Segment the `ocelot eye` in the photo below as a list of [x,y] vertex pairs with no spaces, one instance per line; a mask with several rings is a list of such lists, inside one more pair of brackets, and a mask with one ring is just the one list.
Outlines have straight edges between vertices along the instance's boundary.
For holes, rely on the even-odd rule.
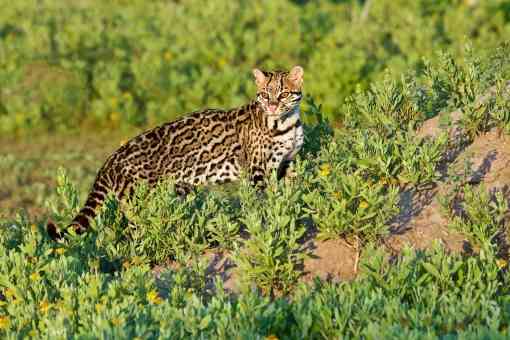
[[258,94],[262,99],[267,100],[269,99],[269,95],[265,92],[262,92]]
[[280,92],[279,99],[284,99],[288,97],[289,97],[290,93],[286,91],[281,93]]

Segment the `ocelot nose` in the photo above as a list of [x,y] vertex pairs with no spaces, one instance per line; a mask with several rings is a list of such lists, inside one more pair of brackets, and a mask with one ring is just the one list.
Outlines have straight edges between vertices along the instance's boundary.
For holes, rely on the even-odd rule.
[[269,103],[268,108],[271,113],[272,113],[276,112],[278,105],[277,103]]

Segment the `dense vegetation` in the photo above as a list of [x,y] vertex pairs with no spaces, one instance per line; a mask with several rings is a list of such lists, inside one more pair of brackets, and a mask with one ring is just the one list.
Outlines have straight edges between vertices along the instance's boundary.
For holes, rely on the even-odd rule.
[[[506,91],[510,70],[510,47],[503,39],[510,33],[508,1],[371,1],[295,1],[239,2],[120,1],[104,2],[91,0],[71,2],[22,2],[3,7],[0,52],[0,125],[5,133],[72,128],[81,124],[112,127],[151,124],[206,105],[233,106],[244,102],[253,91],[248,71],[254,65],[287,67],[298,62],[305,67],[308,98],[302,109],[307,121],[305,145],[296,163],[297,179],[281,181],[269,177],[265,191],[257,190],[244,181],[226,188],[199,188],[183,200],[172,191],[173,182],[163,183],[151,192],[142,183],[129,203],[109,199],[89,234],[60,243],[51,242],[45,233],[43,219],[25,214],[0,218],[0,336],[146,338],[339,338],[343,337],[388,338],[434,338],[439,336],[473,338],[508,338],[510,273],[500,241],[507,237],[509,193],[488,191],[447,170],[450,151],[465,146],[482,133],[495,128],[510,134],[510,107]],[[427,252],[408,248],[392,257],[383,246],[389,223],[399,212],[399,194],[404,190],[421,190],[447,178],[455,194],[440,197],[452,229],[464,233],[475,250],[470,255],[448,254],[439,243]],[[304,242],[309,238],[341,238],[355,242],[361,250],[358,278],[351,282],[300,282],[303,260],[311,254]],[[58,172],[57,195],[32,187],[30,192],[49,205],[54,221],[65,224],[77,211],[93,174],[77,168]],[[230,295],[208,272],[209,259],[205,254],[212,250],[228,254],[239,278],[238,292]],[[453,122],[447,113],[456,109],[462,110],[455,139],[446,132],[430,140],[415,133],[425,120],[442,112],[446,128]],[[0,155],[3,186],[18,180],[25,169],[37,166],[19,162],[15,154]],[[155,276],[152,267],[170,260],[174,263]],[[326,118],[334,118],[341,124],[334,129]],[[494,95],[479,100],[491,88]]]
[[305,68],[307,93],[320,103],[329,117],[343,118],[343,101],[357,89],[366,89],[371,82],[382,78],[386,68],[398,73],[424,70],[424,58],[434,61],[440,51],[449,50],[455,59],[464,55],[464,44],[469,41],[477,52],[489,52],[510,34],[508,2],[502,0],[484,1],[463,0],[375,1],[213,1],[192,3],[177,1],[110,1],[90,0],[66,2],[29,0],[0,2],[2,9],[0,28],[0,128],[2,133],[38,128],[69,129],[85,122],[113,127],[154,124],[206,106],[231,107],[241,104],[253,96],[254,88],[250,71],[254,66],[272,68],[300,64]]

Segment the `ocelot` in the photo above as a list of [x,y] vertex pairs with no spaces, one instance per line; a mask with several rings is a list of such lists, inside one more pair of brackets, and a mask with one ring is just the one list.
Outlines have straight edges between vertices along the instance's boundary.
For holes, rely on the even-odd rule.
[[[133,138],[123,145],[108,158],[98,173],[84,207],[67,228],[72,228],[79,234],[85,231],[110,192],[114,193],[119,200],[131,195],[134,185],[144,179],[151,187],[161,179],[174,178],[177,192],[185,194],[195,185],[210,183],[224,183],[237,180],[243,169],[249,174],[254,183],[258,183],[273,170],[276,170],[279,178],[284,177],[290,163],[302,146],[304,137],[299,108],[302,96],[303,68],[295,65],[289,72],[253,70],[257,91],[256,99],[243,106],[226,111],[214,109],[209,109],[191,113],[187,116],[151,129]],[[51,220],[47,226],[50,236],[57,240],[64,235]]]

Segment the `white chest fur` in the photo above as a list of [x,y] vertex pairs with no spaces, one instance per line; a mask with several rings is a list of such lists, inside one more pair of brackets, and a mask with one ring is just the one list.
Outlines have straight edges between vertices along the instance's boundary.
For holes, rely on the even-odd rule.
[[281,153],[281,157],[280,161],[293,159],[302,147],[304,140],[303,128],[300,121],[300,112],[298,108],[282,120],[280,118],[276,123],[275,137],[273,139],[278,148],[277,148]]

